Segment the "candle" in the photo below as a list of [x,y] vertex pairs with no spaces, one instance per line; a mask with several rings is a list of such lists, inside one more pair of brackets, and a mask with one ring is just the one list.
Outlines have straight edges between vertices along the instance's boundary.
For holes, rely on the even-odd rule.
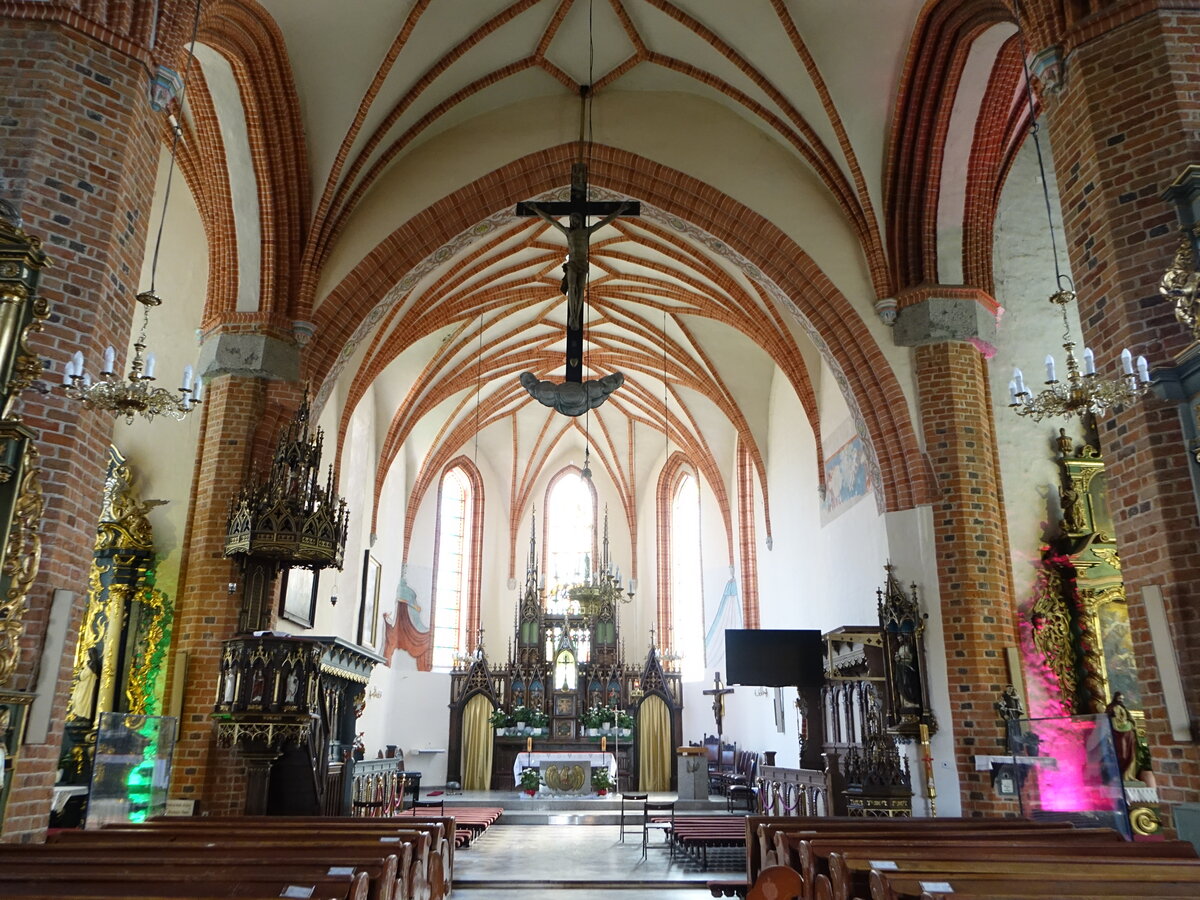
[[1124,374],[1129,375],[1133,375],[1133,365],[1132,356],[1129,350],[1126,347],[1121,354],[1122,366]]
[[145,356],[144,378],[149,379],[153,378],[156,362],[155,356],[152,353]]
[[102,374],[112,373],[114,371],[115,357],[115,349],[111,346],[107,346],[103,355],[103,369]]
[[1023,374],[1019,368],[1014,368],[1013,381],[1016,385],[1018,394],[1025,394],[1025,388],[1023,380]]
[[1052,383],[1056,381],[1055,372],[1055,363],[1053,358],[1051,355],[1047,355],[1045,360],[1046,376],[1047,383]]
[[526,747],[528,753],[532,750],[532,737],[527,737],[527,745]]
[[607,736],[601,736],[601,752],[605,752],[607,748]]
[[1084,361],[1084,375],[1095,375],[1096,371],[1093,351],[1089,348],[1085,348],[1083,353]]
[[183,375],[181,389],[184,391],[189,391],[191,387],[193,378],[193,369],[189,364],[183,371]]
[[1010,400],[1010,405],[1016,405],[1018,402],[1016,382],[1011,380],[1009,384]]
[[1148,363],[1144,356],[1139,356],[1137,359],[1137,369],[1139,378],[1142,383],[1149,383],[1151,379],[1149,374]]

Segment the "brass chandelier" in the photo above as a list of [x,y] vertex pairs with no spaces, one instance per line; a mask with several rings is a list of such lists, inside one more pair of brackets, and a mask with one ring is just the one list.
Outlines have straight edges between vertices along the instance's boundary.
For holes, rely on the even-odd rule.
[[105,349],[103,367],[98,380],[93,381],[90,375],[84,371],[84,359],[81,351],[76,351],[64,367],[63,392],[70,399],[78,401],[86,408],[105,411],[131,424],[139,414],[150,421],[163,414],[179,421],[202,402],[202,382],[196,377],[193,390],[193,371],[191,365],[184,368],[181,385],[177,392],[154,386],[155,356],[146,352],[146,331],[150,309],[162,302],[152,289],[137,295],[136,299],[144,308],[140,333],[134,344],[134,354],[127,377],[122,378],[115,371],[115,349],[110,346]]
[[1128,349],[1122,350],[1122,375],[1115,379],[1103,379],[1097,374],[1093,352],[1085,346],[1082,371],[1074,352],[1075,342],[1071,340],[1066,306],[1075,300],[1075,291],[1061,288],[1048,299],[1059,307],[1063,320],[1067,375],[1065,382],[1056,379],[1056,365],[1053,355],[1046,356],[1046,388],[1034,395],[1025,384],[1023,374],[1019,368],[1014,368],[1013,379],[1009,382],[1010,406],[1017,414],[1039,421],[1047,417],[1069,417],[1099,414],[1110,407],[1132,404],[1146,392],[1151,382],[1147,360],[1142,356],[1137,357],[1135,374],[1133,357]]
[[1039,421],[1047,417],[1095,416],[1111,407],[1132,404],[1146,392],[1151,381],[1145,357],[1138,356],[1135,374],[1133,357],[1128,349],[1121,350],[1122,374],[1116,379],[1104,379],[1097,373],[1093,351],[1084,347],[1082,371],[1074,350],[1076,344],[1071,338],[1067,307],[1077,299],[1073,283],[1060,269],[1050,195],[1042,151],[1025,45],[1022,38],[1021,48],[1024,71],[1024,84],[1030,120],[1030,131],[1036,154],[1046,213],[1058,290],[1049,297],[1050,302],[1058,306],[1063,320],[1063,347],[1065,352],[1067,373],[1065,381],[1057,380],[1054,356],[1046,355],[1046,388],[1035,394],[1026,387],[1021,369],[1015,368],[1009,385],[1010,407],[1019,415]]

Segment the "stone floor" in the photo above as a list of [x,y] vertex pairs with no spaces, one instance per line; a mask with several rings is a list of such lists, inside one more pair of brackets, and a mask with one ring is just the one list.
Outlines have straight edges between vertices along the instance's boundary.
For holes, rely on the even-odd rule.
[[[503,818],[470,847],[455,854],[454,893],[455,900],[481,900],[486,897],[528,900],[598,900],[603,897],[622,900],[696,900],[710,896],[704,884],[710,880],[736,880],[744,875],[744,863],[738,855],[714,854],[705,870],[692,860],[677,855],[673,860],[660,834],[651,834],[651,845],[643,859],[640,826],[621,841],[620,827],[615,824],[593,824],[503,825]],[[566,820],[576,823],[588,820],[582,816],[565,816]]]

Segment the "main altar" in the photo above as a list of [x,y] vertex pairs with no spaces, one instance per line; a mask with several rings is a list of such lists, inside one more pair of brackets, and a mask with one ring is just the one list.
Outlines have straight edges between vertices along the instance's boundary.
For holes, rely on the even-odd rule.
[[[585,760],[602,753],[617,765],[611,779],[624,789],[674,790],[673,749],[682,743],[682,695],[680,675],[672,663],[663,661],[651,635],[651,645],[640,664],[625,663],[620,610],[633,596],[624,590],[610,558],[606,515],[599,564],[589,569],[580,582],[546,591],[540,578],[535,535],[531,535],[525,583],[516,605],[513,635],[505,664],[490,664],[481,639],[474,653],[459,660],[451,676],[448,779],[469,785],[472,767],[488,766],[491,790],[513,790],[524,759],[540,758],[539,754],[557,754]],[[516,725],[499,735],[493,721],[513,720]],[[631,730],[617,727],[632,720],[637,725]]]

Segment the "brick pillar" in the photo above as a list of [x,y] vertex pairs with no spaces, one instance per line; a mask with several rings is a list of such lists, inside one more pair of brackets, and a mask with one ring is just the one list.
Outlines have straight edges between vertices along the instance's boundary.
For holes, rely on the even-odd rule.
[[[52,264],[41,278],[41,293],[51,304],[51,319],[35,346],[61,374],[61,362],[81,346],[89,355],[93,373],[104,345],[125,348],[134,310],[158,155],[158,121],[148,103],[146,71],[140,62],[75,30],[50,22],[23,22],[0,19],[0,94],[5,100],[0,122],[0,194],[20,211],[27,233],[41,237]],[[30,839],[47,827],[80,616],[86,599],[87,572],[102,496],[105,450],[112,436],[113,419],[80,410],[57,395],[26,395],[22,408],[25,421],[36,432],[47,504],[43,522],[41,568],[30,595],[21,663],[9,688],[33,692],[40,669],[57,673],[52,716],[45,741],[22,746],[3,825],[4,839]],[[40,659],[51,598],[57,588],[75,592],[62,659]]]
[[[1159,197],[1186,164],[1200,160],[1200,93],[1195,89],[1196,61],[1200,56],[1200,11],[1148,11],[1076,46],[1068,58],[1061,90],[1046,99],[1071,267],[1076,274],[1084,339],[1111,371],[1123,346],[1148,357],[1154,369],[1170,368],[1191,339],[1188,329],[1174,320],[1171,307],[1158,296],[1158,280],[1172,260],[1178,239],[1173,209]],[[1200,568],[1195,552],[1200,536],[1189,461],[1176,405],[1153,398],[1098,422],[1125,583],[1153,764],[1163,801],[1195,800],[1200,787],[1200,752],[1193,740],[1200,715]],[[1143,590],[1151,585],[1161,587],[1189,711],[1192,734],[1173,736],[1166,718],[1161,678],[1151,640]]]
[[[215,703],[222,642],[237,633],[243,583],[241,569],[223,554],[230,505],[257,461],[259,473],[266,468],[283,411],[294,410],[300,399],[295,348],[264,335],[226,334],[208,340],[201,349],[200,367],[206,378],[204,419],[195,470],[190,517],[185,543],[187,551],[180,577],[182,588],[176,605],[167,693],[170,697],[178,679],[184,678],[179,740],[175,749],[171,796],[198,801],[199,811],[212,814],[235,814],[243,811],[246,783],[245,765],[235,751],[217,747],[211,712]],[[246,368],[245,359],[265,360],[263,369]],[[232,595],[227,588],[231,582],[238,586]]]
[[924,447],[935,478],[937,498],[932,505],[943,635],[949,684],[951,721],[939,723],[952,731],[964,815],[1017,814],[1017,803],[997,796],[989,772],[975,772],[974,755],[1004,753],[1006,738],[992,704],[1010,680],[1004,648],[1018,644],[1012,596],[1010,560],[986,361],[969,340],[992,342],[996,325],[987,300],[971,299],[979,292],[964,292],[961,287],[941,289],[934,287],[922,292],[921,299],[902,302],[894,333],[897,343],[913,347]]

